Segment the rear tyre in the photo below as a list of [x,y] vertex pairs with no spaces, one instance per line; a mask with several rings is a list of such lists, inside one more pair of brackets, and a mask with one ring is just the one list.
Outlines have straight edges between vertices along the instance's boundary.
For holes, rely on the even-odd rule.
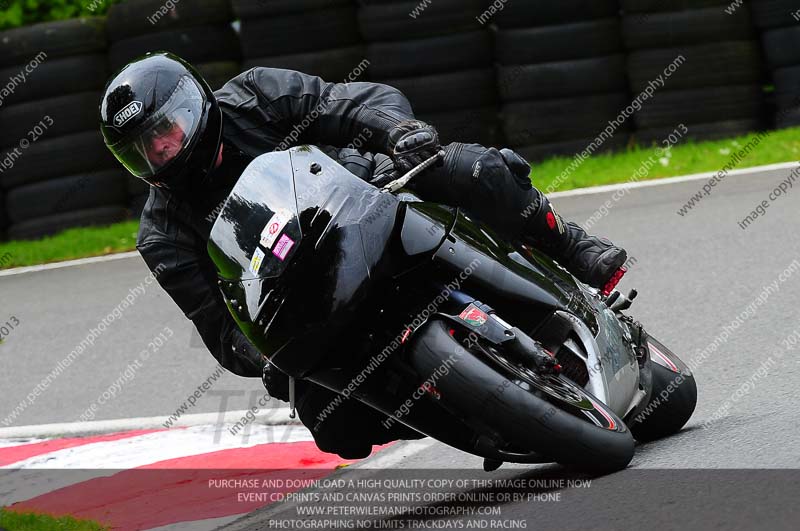
[[[694,411],[697,401],[697,386],[693,375],[684,364],[659,342],[650,337],[648,340],[651,356],[653,390],[647,407],[627,423],[633,435],[638,441],[645,442],[656,440],[676,433],[687,423]],[[668,369],[665,365],[673,367]]]
[[[514,456],[526,456],[534,453],[565,465],[598,472],[615,471],[626,467],[634,455],[634,439],[623,422],[605,406],[576,384],[563,377],[542,376],[507,360],[502,352],[489,352],[488,346],[471,346],[466,350],[459,334],[451,335],[448,324],[441,321],[432,321],[414,339],[410,347],[410,362],[421,375],[441,375],[435,382],[436,403],[472,426],[485,437],[494,441],[506,455],[500,456],[489,451],[481,451],[478,443],[468,451],[480,456],[514,462]],[[542,462],[520,457],[516,462]],[[448,366],[449,370],[442,376],[442,366]]]

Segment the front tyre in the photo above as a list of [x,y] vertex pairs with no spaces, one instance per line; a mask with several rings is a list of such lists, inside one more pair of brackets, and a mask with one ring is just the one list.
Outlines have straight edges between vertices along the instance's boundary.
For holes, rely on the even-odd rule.
[[[513,462],[536,462],[517,457],[535,453],[562,464],[596,472],[609,472],[625,468],[634,455],[634,440],[626,425],[607,406],[565,377],[543,376],[510,360],[501,352],[486,344],[465,342],[458,332],[442,321],[434,320],[417,333],[409,348],[409,361],[422,377],[439,374],[434,384],[436,397],[435,402],[486,436],[472,447],[462,449],[483,457]],[[492,448],[485,446],[486,437],[495,442]],[[441,368],[447,365],[449,370],[443,376]]]

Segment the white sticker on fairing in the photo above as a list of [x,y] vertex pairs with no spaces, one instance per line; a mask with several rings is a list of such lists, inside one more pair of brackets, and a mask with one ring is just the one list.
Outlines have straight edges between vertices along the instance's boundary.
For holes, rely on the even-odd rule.
[[250,271],[254,274],[258,274],[263,263],[265,257],[265,253],[259,248],[257,248],[254,253],[250,263]]
[[271,249],[274,243],[293,216],[290,211],[284,209],[280,209],[272,216],[262,231],[261,235],[260,244],[267,249]]

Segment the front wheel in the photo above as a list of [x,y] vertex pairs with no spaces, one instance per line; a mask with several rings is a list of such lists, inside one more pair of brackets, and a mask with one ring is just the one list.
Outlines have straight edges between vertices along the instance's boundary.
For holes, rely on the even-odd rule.
[[[465,450],[484,457],[506,461],[537,462],[512,456],[526,456],[534,453],[562,464],[599,472],[615,471],[626,467],[634,455],[634,440],[626,425],[606,406],[578,385],[565,377],[544,376],[516,362],[488,343],[470,343],[456,330],[443,321],[434,320],[417,333],[409,349],[409,360],[420,375],[440,374],[434,384],[437,403],[484,435],[473,447]],[[493,445],[487,447],[487,439],[493,441]],[[442,366],[449,366],[443,375]]]

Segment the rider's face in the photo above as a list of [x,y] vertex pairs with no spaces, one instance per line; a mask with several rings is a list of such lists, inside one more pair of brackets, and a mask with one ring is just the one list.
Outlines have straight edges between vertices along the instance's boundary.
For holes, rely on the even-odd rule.
[[147,157],[155,167],[162,167],[179,154],[185,138],[184,129],[174,122],[152,136],[149,141],[145,142],[145,148]]

